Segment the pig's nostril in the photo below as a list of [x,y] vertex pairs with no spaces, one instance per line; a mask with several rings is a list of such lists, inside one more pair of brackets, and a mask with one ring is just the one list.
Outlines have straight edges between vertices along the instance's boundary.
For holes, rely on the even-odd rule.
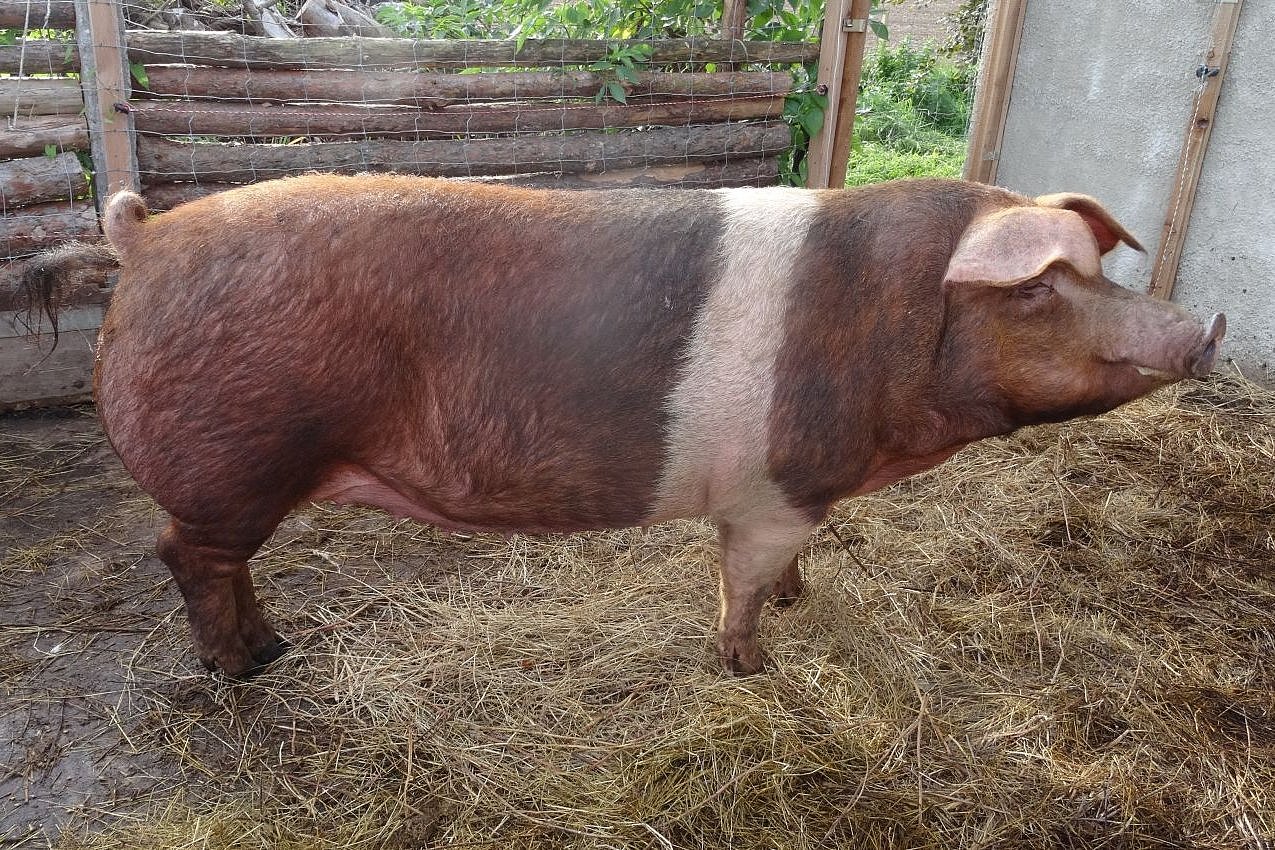
[[1227,326],[1225,314],[1220,313],[1212,315],[1205,337],[1212,345],[1223,338],[1226,332]]

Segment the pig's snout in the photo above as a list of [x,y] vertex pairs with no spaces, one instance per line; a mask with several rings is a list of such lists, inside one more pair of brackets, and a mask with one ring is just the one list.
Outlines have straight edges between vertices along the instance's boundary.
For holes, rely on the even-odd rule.
[[1212,316],[1208,326],[1205,330],[1197,352],[1190,359],[1188,365],[1190,374],[1194,377],[1201,378],[1209,374],[1212,370],[1217,357],[1221,342],[1226,332],[1226,319],[1224,314],[1218,313]]

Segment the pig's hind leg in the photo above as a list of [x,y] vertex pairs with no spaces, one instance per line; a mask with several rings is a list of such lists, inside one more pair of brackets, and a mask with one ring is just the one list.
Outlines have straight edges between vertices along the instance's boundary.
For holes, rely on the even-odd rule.
[[797,570],[797,555],[815,526],[789,508],[777,508],[769,511],[756,511],[736,519],[718,519],[721,554],[720,614],[718,638],[718,648],[724,666],[733,673],[744,675],[759,672],[764,666],[764,658],[757,636],[759,617],[766,600],[777,592],[786,595],[800,593],[800,576]]
[[770,594],[776,608],[786,608],[792,605],[805,594],[805,586],[801,574],[799,564],[799,556],[794,556],[772,588]]
[[157,545],[158,553],[172,573],[185,601],[197,653],[202,663],[210,670],[219,668],[230,677],[247,677],[283,654],[288,646],[264,619],[258,607],[247,562],[267,537],[255,536],[251,539],[221,539],[174,519],[160,536]]

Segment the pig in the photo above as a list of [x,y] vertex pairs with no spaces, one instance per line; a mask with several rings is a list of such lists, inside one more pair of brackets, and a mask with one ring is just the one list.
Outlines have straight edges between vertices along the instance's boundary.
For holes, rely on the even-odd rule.
[[288,648],[258,606],[247,563],[290,511],[312,500],[365,505],[448,529],[528,533],[585,531],[709,516],[720,531],[718,650],[727,669],[746,675],[764,668],[756,624],[767,598],[788,602],[803,592],[797,554],[837,501],[876,490],[940,463],[973,441],[1031,425],[1102,413],[1170,382],[1210,372],[1226,327],[1220,313],[1205,326],[1179,307],[1120,287],[1104,276],[1100,258],[1121,243],[1142,248],[1094,198],[1075,193],[1029,198],[996,187],[949,180],[906,181],[852,190],[789,189],[546,191],[391,175],[309,175],[237,188],[152,216],[138,194],[119,192],[107,204],[103,226],[111,247],[66,250],[31,273],[32,292],[45,298],[77,262],[121,267],[100,335],[94,392],[104,430],[127,470],[171,517],[156,546],[184,598],[198,659],[234,678],[255,673]]

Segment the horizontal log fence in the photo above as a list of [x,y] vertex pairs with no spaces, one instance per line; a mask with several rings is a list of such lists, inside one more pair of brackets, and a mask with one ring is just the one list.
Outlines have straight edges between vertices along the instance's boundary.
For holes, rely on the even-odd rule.
[[649,64],[655,66],[737,63],[791,65],[816,62],[820,53],[818,43],[786,42],[756,42],[686,39],[647,41],[552,39],[527,40],[520,44],[511,40],[425,40],[352,37],[277,39],[208,32],[131,32],[128,41],[129,62],[145,64],[187,64],[213,67],[290,70],[341,69],[464,69],[510,67],[563,67],[604,61],[617,49],[642,46],[650,48]]
[[133,101],[134,123],[139,133],[174,135],[215,136],[226,138],[284,136],[333,137],[372,135],[390,138],[421,138],[507,132],[527,133],[579,129],[595,130],[779,118],[785,105],[782,93],[672,101],[621,104],[572,104],[568,105],[498,104],[444,108],[439,110],[400,109],[391,106],[257,103],[252,104]]
[[75,0],[0,0],[0,28],[25,30],[74,29],[76,22]]
[[[70,331],[81,335],[46,362],[28,332],[40,323],[19,314],[18,280],[29,254],[70,239],[99,236],[96,202],[120,183],[139,186],[152,209],[161,210],[245,183],[316,170],[349,173],[387,170],[523,186],[563,188],[749,186],[776,184],[791,132],[781,118],[793,84],[792,66],[818,62],[819,44],[707,39],[604,41],[570,39],[450,40],[350,37],[270,38],[209,31],[123,30],[124,13],[114,0],[78,0],[42,0],[0,0],[0,27],[32,33],[0,49],[0,250],[7,262],[0,270],[0,407],[87,392],[92,337],[108,295],[106,279],[90,281],[72,296]],[[617,74],[616,56],[639,47],[633,73]],[[103,57],[127,70],[106,86]],[[90,148],[98,183],[89,180]],[[112,14],[122,23],[113,35]]]

